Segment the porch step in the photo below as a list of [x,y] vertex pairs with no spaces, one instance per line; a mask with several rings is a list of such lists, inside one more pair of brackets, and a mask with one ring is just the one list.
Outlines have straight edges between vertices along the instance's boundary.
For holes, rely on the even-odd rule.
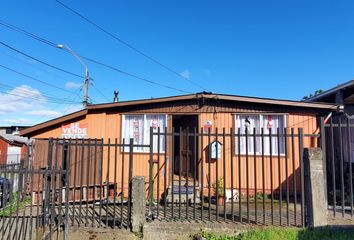
[[[193,187],[194,185],[194,181],[193,179],[189,179],[188,182],[188,187]],[[182,178],[181,181],[181,186],[186,186],[187,184],[187,183],[186,179]],[[173,182],[174,187],[175,186],[179,186],[179,179],[174,179]],[[196,184],[196,188],[198,188],[199,184],[197,180],[196,179],[195,186]],[[170,187],[172,184],[172,183],[170,183]]]
[[[195,195],[195,201],[196,203],[200,203],[200,194],[198,185],[196,183],[196,185],[195,189],[192,182],[192,185],[189,181],[188,186],[186,185],[186,181],[181,181],[181,188],[179,185],[179,181],[174,180],[173,183],[173,189],[172,187],[172,183],[168,188],[168,189],[166,198],[167,202],[172,203],[172,194],[173,196],[173,202],[175,203],[179,203],[179,199],[181,198],[181,203],[186,203],[186,202],[190,203],[194,203],[194,193]],[[188,194],[188,198],[187,200],[187,196]]]

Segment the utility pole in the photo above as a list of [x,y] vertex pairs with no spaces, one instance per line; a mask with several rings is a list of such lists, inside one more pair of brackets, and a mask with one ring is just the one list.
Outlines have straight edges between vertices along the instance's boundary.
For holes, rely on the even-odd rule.
[[85,75],[84,90],[83,102],[82,102],[85,109],[87,107],[89,100],[88,92],[89,90],[89,73],[87,68],[86,67]]
[[85,73],[84,90],[84,94],[82,103],[84,108],[86,108],[89,102],[88,89],[89,91],[89,74],[87,65],[83,62],[81,58],[70,48],[67,45],[59,44],[56,46],[61,49],[63,49],[67,51],[73,55],[85,68]]

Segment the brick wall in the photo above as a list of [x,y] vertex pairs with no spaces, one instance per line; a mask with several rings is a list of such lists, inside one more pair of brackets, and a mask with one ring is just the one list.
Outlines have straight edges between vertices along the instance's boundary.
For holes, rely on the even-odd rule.
[[7,158],[7,153],[8,143],[2,139],[0,137],[0,164],[6,164]]

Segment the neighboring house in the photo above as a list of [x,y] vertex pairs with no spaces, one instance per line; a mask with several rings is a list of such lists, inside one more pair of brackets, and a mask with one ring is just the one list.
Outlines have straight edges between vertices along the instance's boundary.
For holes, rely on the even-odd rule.
[[[189,128],[191,134],[195,128],[197,132],[206,131],[203,139],[197,138],[197,150],[189,145],[194,142],[185,143],[186,139],[174,139],[174,145],[169,137],[165,150],[164,144],[160,144],[161,153],[166,151],[167,158],[176,161],[174,167],[178,166],[179,152],[179,147],[187,146],[190,161],[197,161],[197,179],[199,183],[202,177],[207,184],[207,164],[201,170],[200,159],[206,159],[204,148],[207,148],[208,140],[206,135],[208,128],[213,134],[217,127],[220,134],[225,129],[229,132],[232,127],[235,131],[239,128],[243,131],[246,123],[249,129],[254,129],[258,132],[262,128],[275,134],[278,127],[283,134],[285,128],[289,129],[294,128],[297,134],[299,128],[303,128],[305,134],[312,134],[318,132],[318,121],[320,116],[324,116],[337,108],[333,104],[311,103],[296,101],[280,100],[219,94],[199,93],[187,95],[141,100],[117,102],[102,104],[88,105],[86,109],[33,126],[21,131],[21,135],[34,139],[34,165],[40,166],[44,168],[47,166],[47,144],[39,144],[43,138],[92,138],[103,139],[105,145],[110,137],[112,144],[116,138],[120,144],[123,139],[133,138],[135,144],[149,144],[149,131],[152,126],[156,132],[159,126],[162,132],[166,129],[170,134],[173,130],[178,131],[185,131]],[[149,172],[149,150],[137,146],[134,150],[134,174],[145,176],[148,180]],[[111,161],[108,167],[107,152],[104,149],[103,164],[103,172],[110,171],[109,181],[114,181],[113,150],[111,152]],[[290,160],[291,154],[282,147],[277,148],[277,142],[273,141],[273,155],[272,161],[276,161],[277,157],[284,159],[287,155]],[[230,147],[226,148],[224,156],[227,165],[230,166],[230,161],[238,162],[238,156],[230,151]],[[267,142],[264,148],[265,163],[268,175],[270,166],[269,146]],[[240,146],[241,161],[245,161],[245,151],[247,143],[241,139]],[[304,140],[304,147],[317,146],[317,139],[313,140],[308,137]],[[257,152],[254,156],[261,162],[260,141],[257,140],[256,145]],[[217,141],[224,146],[230,146],[229,137],[224,143],[222,138]],[[294,166],[297,170],[299,166],[299,156],[295,155]],[[169,173],[179,174],[178,168],[172,169],[169,162]],[[290,171],[287,176],[282,168],[282,181],[291,175]],[[278,179],[274,179],[274,190],[281,184]],[[154,146],[154,161],[157,156],[157,146]],[[87,161],[87,155],[84,151],[82,155],[83,161]],[[280,138],[279,142],[283,147],[286,140]],[[230,188],[230,177],[226,181],[226,186]],[[270,190],[270,183],[266,182],[264,187]],[[258,190],[262,187],[260,180],[258,180]],[[253,154],[252,150],[249,143],[249,154]],[[161,166],[165,163],[161,156]],[[81,154],[77,154],[79,163]],[[259,164],[257,171],[260,171],[261,163]],[[123,153],[120,147],[117,152]],[[92,154],[90,159],[96,159]],[[215,178],[208,181],[215,182]],[[257,175],[261,180],[261,174]],[[251,187],[256,183],[252,182]],[[125,164],[125,169],[129,165]]]
[[22,130],[26,128],[28,128],[28,126],[0,126],[0,135],[3,134],[15,134]]
[[24,137],[22,137],[10,134],[0,134],[0,164],[17,164],[26,159],[27,147],[28,142],[28,138]]
[[[304,101],[307,102],[322,102],[336,104],[338,109],[328,119],[325,132],[326,140],[326,146],[327,166],[336,166],[333,168],[327,168],[328,179],[335,179],[337,189],[340,189],[340,184],[343,179],[349,179],[349,176],[346,176],[350,169],[354,169],[353,162],[354,164],[354,80],[351,80],[309,98]],[[349,184],[349,180],[346,180],[346,184]],[[340,165],[343,165],[343,169],[341,169]],[[328,184],[333,183],[328,180]],[[352,163],[350,167],[349,161]],[[354,174],[353,170],[350,174]],[[333,141],[331,138],[333,135]],[[354,178],[352,182],[354,184]],[[347,188],[348,192],[349,188]]]
[[345,107],[343,108],[345,109],[339,109],[337,110],[342,110],[347,114],[350,116],[354,116],[354,80],[352,80],[345,83],[339,85],[328,90],[322,92],[305,100],[305,102],[320,102],[336,104],[336,105]]

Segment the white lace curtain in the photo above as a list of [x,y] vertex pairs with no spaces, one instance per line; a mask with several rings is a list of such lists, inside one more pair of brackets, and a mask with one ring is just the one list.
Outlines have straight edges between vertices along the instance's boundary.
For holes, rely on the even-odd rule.
[[[240,148],[237,142],[238,138],[236,135],[236,151],[238,154],[239,148],[241,154],[246,154],[246,144],[248,147],[248,154],[254,154],[254,150],[258,154],[262,154],[262,140],[260,136],[256,136],[255,143],[253,133],[260,134],[263,127],[264,135],[264,154],[269,155],[271,150],[273,155],[278,154],[279,150],[281,155],[285,153],[285,137],[281,135],[284,134],[285,120],[283,115],[237,115],[235,121],[236,119],[236,127],[240,129],[240,134],[246,134],[246,128],[248,136],[246,142],[246,136],[240,136]],[[278,136],[272,136],[277,134],[278,128],[280,133],[279,144],[278,143]],[[272,135],[270,139],[269,135],[270,131]],[[236,134],[238,133],[238,129],[236,129]]]
[[[150,144],[150,127],[153,127],[153,132],[158,132],[159,127],[162,134],[165,130],[166,122],[166,115],[160,115],[150,114],[148,115],[123,115],[123,139],[125,139],[125,143],[129,143],[129,138],[133,138],[135,144]],[[160,152],[164,151],[165,140],[164,136],[160,136]],[[156,153],[157,149],[158,143],[157,145],[158,136],[154,136],[154,144],[153,148]],[[148,148],[139,147],[135,147],[133,151],[148,151]],[[125,151],[128,151],[128,148],[125,148]]]

